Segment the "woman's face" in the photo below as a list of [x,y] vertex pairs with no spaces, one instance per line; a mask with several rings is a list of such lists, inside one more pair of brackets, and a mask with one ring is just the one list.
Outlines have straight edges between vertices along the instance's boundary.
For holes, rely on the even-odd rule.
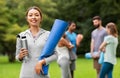
[[39,26],[40,22],[41,22],[42,18],[38,10],[34,9],[32,9],[28,11],[27,18],[27,22],[29,23],[30,27],[33,26]]

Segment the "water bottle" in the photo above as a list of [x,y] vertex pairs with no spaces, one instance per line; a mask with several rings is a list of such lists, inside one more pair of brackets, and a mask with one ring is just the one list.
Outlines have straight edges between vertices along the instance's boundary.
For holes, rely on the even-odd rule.
[[[28,50],[28,46],[26,36],[22,36],[21,39],[21,44],[22,48],[23,48]],[[28,56],[25,56],[24,59],[27,60],[28,58]]]

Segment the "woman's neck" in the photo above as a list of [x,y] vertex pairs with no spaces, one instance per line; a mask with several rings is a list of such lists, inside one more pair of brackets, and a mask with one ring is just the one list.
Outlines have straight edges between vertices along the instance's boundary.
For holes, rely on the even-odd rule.
[[39,27],[31,27],[30,30],[33,36],[36,36],[40,29]]

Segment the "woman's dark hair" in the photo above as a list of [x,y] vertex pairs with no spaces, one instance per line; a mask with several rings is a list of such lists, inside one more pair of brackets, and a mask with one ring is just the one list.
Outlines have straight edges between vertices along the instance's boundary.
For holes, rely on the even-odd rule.
[[28,14],[29,10],[34,9],[38,11],[39,11],[41,17],[42,19],[42,13],[40,8],[36,6],[31,6],[33,7],[28,8],[26,12],[26,17]]

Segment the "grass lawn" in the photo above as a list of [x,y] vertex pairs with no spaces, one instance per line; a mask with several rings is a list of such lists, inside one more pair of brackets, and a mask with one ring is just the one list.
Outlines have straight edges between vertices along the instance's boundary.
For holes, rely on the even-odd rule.
[[[19,78],[19,74],[21,65],[21,63],[17,62],[13,63],[9,63],[6,56],[0,56],[0,78]],[[90,58],[89,60],[84,58],[78,58],[76,62],[77,65],[75,73],[75,77],[73,78],[96,78],[96,73],[94,69],[93,68],[92,60]],[[50,65],[50,70],[49,68],[50,76],[52,78],[61,78],[60,68],[59,67],[56,63],[57,62],[52,62]],[[120,65],[120,58],[118,58],[118,63],[115,65],[113,73],[113,78],[120,78],[120,71],[119,73]]]

